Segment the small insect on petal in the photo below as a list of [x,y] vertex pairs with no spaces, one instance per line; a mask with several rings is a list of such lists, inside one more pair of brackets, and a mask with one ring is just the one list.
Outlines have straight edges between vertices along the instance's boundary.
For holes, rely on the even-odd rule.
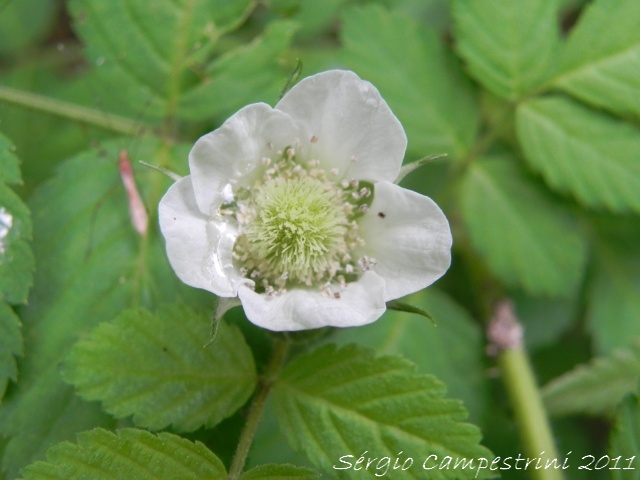
[[130,216],[133,227],[141,236],[146,236],[148,228],[148,215],[134,180],[133,169],[128,154],[126,150],[121,150],[119,157],[119,162],[118,166],[122,181],[128,196]]

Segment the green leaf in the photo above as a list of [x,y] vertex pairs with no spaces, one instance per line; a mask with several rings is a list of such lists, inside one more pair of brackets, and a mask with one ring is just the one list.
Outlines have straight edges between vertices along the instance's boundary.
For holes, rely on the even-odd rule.
[[586,320],[597,352],[605,354],[618,347],[626,346],[636,338],[640,338],[640,249],[638,244],[640,220],[636,215],[611,219],[604,219],[595,224],[599,235],[595,244],[596,258],[593,279],[590,283],[587,298]]
[[557,11],[558,7],[556,0],[522,0],[517,2],[501,1],[488,2],[484,0],[454,0],[453,5],[453,12],[456,25],[456,44],[472,75],[476,78],[488,89],[497,95],[511,100],[515,100],[530,92],[546,80],[555,64],[559,43]]
[[144,310],[125,311],[112,322],[102,324],[75,346],[66,362],[63,378],[75,386],[79,394],[87,400],[100,400],[107,412],[119,419],[131,415],[136,425],[158,430],[171,426],[180,431],[192,431],[202,427],[211,427],[232,414],[244,404],[254,389],[257,379],[251,352],[238,328],[220,322],[214,343],[205,348],[210,332],[210,319],[185,307],[177,306],[161,306],[156,316]]
[[640,451],[640,409],[639,400],[637,395],[628,395],[618,408],[614,427],[609,440],[609,454],[612,459],[621,456],[620,462],[617,466],[618,470],[610,467],[612,480],[640,480],[640,468],[634,467],[632,458],[635,459]]
[[206,67],[204,74],[207,80],[183,94],[180,99],[180,116],[189,119],[209,119],[215,116],[226,118],[243,106],[249,103],[269,100],[275,103],[287,77],[273,67],[274,59],[282,54],[288,47],[297,27],[293,22],[272,22],[263,35],[256,39],[249,45],[236,48],[219,57]]
[[[98,404],[83,402],[60,377],[59,366],[77,340],[101,322],[111,320],[126,308],[140,306],[151,308],[161,302],[188,300],[195,306],[204,297],[179,282],[166,259],[163,243],[156,228],[155,213],[159,199],[170,183],[163,175],[139,166],[133,158],[134,176],[151,217],[151,228],[146,237],[139,236],[131,223],[127,196],[118,169],[119,140],[80,155],[62,165],[57,176],[44,184],[36,191],[30,204],[35,225],[33,247],[38,266],[29,304],[20,310],[24,325],[25,351],[29,353],[19,362],[20,378],[15,388],[10,389],[0,410],[0,435],[9,438],[1,459],[11,478],[16,477],[19,468],[42,456],[48,446],[70,438],[77,432],[100,425],[111,425],[112,419],[101,412]],[[170,149],[151,140],[144,140],[135,147],[138,157],[174,170],[182,170],[186,153],[181,149]],[[178,167],[167,163],[174,158]]]
[[481,360],[485,356],[483,333],[469,313],[445,294],[432,287],[405,298],[408,303],[428,312],[433,317],[433,321],[400,312],[389,312],[381,319],[371,324],[355,328],[341,329],[334,335],[334,340],[340,345],[355,343],[371,348],[382,354],[395,354],[405,356],[417,365],[420,372],[432,374],[443,381],[447,387],[448,394],[454,398],[462,399],[466,408],[470,410],[472,419],[479,421],[484,414],[485,390],[485,380]]
[[20,184],[21,182],[20,166],[18,158],[14,154],[15,147],[11,143],[8,138],[1,134],[0,135],[0,182],[10,185]]
[[[390,472],[394,479],[425,478],[422,462],[430,455],[438,455],[438,462],[446,456],[473,461],[474,467],[453,469],[431,470],[429,474],[430,479],[475,478],[478,458],[491,458],[491,452],[479,445],[480,433],[476,427],[462,422],[467,414],[460,402],[443,398],[445,386],[433,376],[416,374],[414,365],[400,357],[375,357],[373,351],[353,345],[339,349],[332,345],[327,345],[311,353],[298,357],[287,366],[273,388],[274,407],[282,429],[291,445],[304,454],[328,475],[344,478],[377,478],[375,467],[356,471],[346,466],[340,458],[351,454],[354,463],[366,449],[365,456],[372,458],[391,457],[414,458],[416,464],[404,471],[397,469]],[[478,478],[486,478],[481,470]]]
[[55,0],[21,0],[0,3],[0,37],[2,41],[0,45],[0,55],[16,55],[22,49],[43,39],[48,34],[56,19],[58,4]]
[[14,304],[25,303],[31,286],[33,282],[34,259],[30,244],[32,233],[32,226],[29,209],[15,193],[7,185],[21,184],[21,178],[18,158],[13,154],[14,148],[6,137],[0,134],[0,304],[4,302]]
[[549,346],[559,341],[577,318],[577,310],[581,305],[576,297],[562,298],[535,297],[516,290],[509,290],[510,299],[514,302],[516,312],[525,332],[524,339],[527,350],[534,350],[543,346]]
[[136,0],[118,0],[107,2],[100,0],[71,0],[70,6],[78,33],[86,44],[88,57],[101,74],[101,88],[109,92],[107,108],[112,111],[134,114],[136,109],[144,108],[144,115],[157,120],[164,118],[210,119],[216,115],[226,115],[245,104],[258,99],[264,100],[264,90],[273,88],[275,98],[284,78],[275,61],[288,46],[293,29],[290,23],[273,24],[264,35],[250,44],[239,44],[231,39],[221,47],[220,38],[238,28],[255,7],[256,3],[250,0],[159,0],[154,3],[153,13],[149,11],[147,3]]
[[581,279],[586,253],[585,244],[575,227],[570,216],[542,190],[526,177],[512,158],[487,158],[475,162],[470,166],[461,186],[461,211],[473,245],[482,254],[492,271],[506,283],[523,287],[529,293],[556,296],[567,296],[575,291]]
[[34,259],[30,244],[32,233],[30,213],[23,201],[7,186],[21,183],[19,160],[13,153],[14,148],[6,137],[0,133],[0,405],[5,393],[9,380],[17,381],[18,370],[15,357],[23,354],[23,341],[20,328],[20,321],[8,304],[25,303],[33,281]]
[[[71,121],[58,116],[48,114],[35,110],[3,103],[1,115],[3,132],[11,139],[20,155],[22,174],[26,184],[22,189],[26,196],[31,193],[34,186],[53,175],[55,165],[84,149],[90,148],[99,140],[106,137],[107,132]],[[4,86],[69,102],[89,108],[96,108],[96,101],[90,87],[89,75],[84,74],[77,77],[61,76],[59,66],[54,68],[46,62],[34,60],[11,69],[0,78],[0,83]],[[75,48],[61,43],[62,52],[55,53],[66,59]]]
[[576,413],[601,414],[610,413],[626,394],[636,390],[640,376],[640,342],[636,341],[633,345],[625,349],[617,349],[607,356],[594,359],[589,365],[584,365],[564,374],[547,384],[543,389],[544,403],[552,414],[572,414]]
[[32,226],[28,208],[14,192],[0,182],[0,303],[5,302],[13,304],[26,303],[30,287],[33,283],[34,259],[30,244],[32,233]]
[[551,84],[580,99],[593,105],[624,116],[629,115],[640,119],[640,77],[637,73],[640,67],[640,2],[625,0],[600,0],[592,2],[580,18],[576,27],[572,30],[563,53],[561,65],[557,76]]
[[319,474],[311,469],[289,465],[265,464],[267,465],[261,465],[243,473],[239,480],[316,480],[320,478]]
[[587,108],[566,98],[557,97],[530,100],[519,105],[517,116],[517,132],[526,158],[534,168],[540,171],[550,185],[561,192],[569,192],[585,205],[593,207],[603,207],[619,212],[631,210],[640,211],[640,129],[624,122]]
[[479,115],[473,91],[449,52],[442,45],[435,30],[426,29],[410,17],[386,10],[378,6],[369,6],[350,10],[343,16],[342,40],[344,47],[343,58],[348,66],[377,87],[405,128],[408,138],[408,153],[417,157],[438,153],[447,153],[456,158],[463,156],[473,143],[478,127]]
[[170,479],[191,480],[224,480],[227,476],[225,468],[221,461],[200,442],[193,443],[170,433],[161,433],[156,436],[143,430],[127,429],[120,430],[115,434],[102,429],[96,429],[78,434],[77,443],[63,442],[47,450],[47,462],[37,462],[23,469],[23,480],[121,480],[125,479],[148,480],[166,480]]
[[105,88],[109,87],[109,101],[117,104],[123,101],[129,101],[136,105],[143,105],[150,99],[147,115],[157,118],[175,115],[180,93],[199,82],[197,71],[201,70],[200,64],[210,56],[220,36],[242,18],[250,5],[250,0],[231,2],[217,0],[213,2],[202,0],[160,0],[155,2],[152,13],[145,2],[133,0],[116,0],[108,2],[97,0],[71,0],[68,5],[74,20],[74,28],[86,45],[90,62],[98,67],[103,77]]
[[7,386],[9,380],[17,381],[18,371],[15,356],[23,354],[23,341],[20,330],[21,325],[18,317],[8,305],[0,302],[0,406],[2,403],[2,399],[5,393]]

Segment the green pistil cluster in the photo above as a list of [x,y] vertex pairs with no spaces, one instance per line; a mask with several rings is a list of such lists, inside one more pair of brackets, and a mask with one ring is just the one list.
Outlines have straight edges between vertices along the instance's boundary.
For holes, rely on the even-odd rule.
[[339,295],[331,291],[330,285],[335,282],[345,284],[357,278],[360,272],[370,266],[369,261],[353,257],[353,251],[365,243],[358,233],[357,218],[367,210],[372,200],[372,184],[355,181],[337,181],[337,171],[327,172],[319,167],[319,161],[299,162],[293,147],[277,152],[277,160],[267,157],[262,159],[264,173],[251,187],[237,194],[233,205],[226,205],[220,212],[235,216],[239,227],[239,235],[234,246],[234,260],[243,275],[255,281],[256,291],[277,294],[296,286],[317,287],[331,295]]

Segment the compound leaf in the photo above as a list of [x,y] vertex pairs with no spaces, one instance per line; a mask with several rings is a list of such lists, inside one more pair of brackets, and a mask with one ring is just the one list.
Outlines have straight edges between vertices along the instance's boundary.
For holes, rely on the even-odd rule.
[[226,118],[248,103],[268,100],[270,95],[273,104],[277,99],[287,76],[273,68],[274,59],[282,54],[288,47],[296,28],[295,23],[282,21],[271,23],[263,34],[249,45],[237,48],[217,58],[208,65],[204,72],[205,80],[185,93],[180,98],[179,110],[181,117],[189,119],[206,119],[216,116]]
[[8,186],[22,183],[18,159],[13,153],[14,148],[6,137],[0,134],[0,402],[4,396],[9,380],[16,381],[18,372],[15,356],[23,354],[23,341],[20,329],[20,322],[9,304],[25,303],[33,281],[34,259],[30,244],[32,233],[31,219],[29,210],[19,197]]
[[551,68],[554,66],[559,43],[557,12],[558,8],[557,0],[527,0],[516,2],[489,2],[482,0],[456,0],[453,4],[453,11],[456,27],[457,48],[466,62],[471,73],[475,77],[487,88],[496,94],[510,100],[518,99],[538,86],[549,76]]
[[169,433],[152,434],[143,430],[123,429],[114,434],[103,429],[96,429],[78,434],[76,444],[65,442],[55,445],[47,451],[47,462],[41,461],[31,464],[23,470],[22,480],[81,480],[89,478],[93,480],[120,480],[124,479],[153,480],[177,479],[184,480],[224,480],[227,476],[225,468],[221,461],[199,441],[195,443]]
[[569,192],[585,205],[593,207],[603,207],[619,212],[631,210],[640,211],[640,129],[622,121],[588,108],[566,98],[557,97],[529,100],[519,106],[517,114],[517,131],[526,158],[532,166],[540,172],[551,186],[562,192]]
[[75,345],[66,363],[63,378],[75,386],[79,394],[87,400],[101,400],[107,412],[120,419],[131,414],[136,425],[157,430],[171,426],[180,431],[192,431],[203,426],[211,427],[232,414],[245,403],[255,386],[256,373],[251,352],[238,329],[223,322],[219,324],[215,342],[204,348],[210,331],[210,319],[183,306],[162,306],[156,315],[143,310],[125,311],[112,322],[102,324]]
[[[8,439],[1,459],[11,478],[15,478],[20,467],[42,456],[48,446],[72,438],[76,432],[102,425],[111,425],[112,420],[100,411],[99,404],[83,402],[60,377],[60,365],[76,341],[101,322],[111,320],[126,308],[143,306],[151,309],[160,302],[184,300],[199,302],[201,297],[177,280],[166,259],[163,244],[156,229],[152,227],[144,237],[137,233],[131,222],[127,194],[120,177],[118,162],[120,141],[115,141],[80,155],[62,164],[56,177],[41,185],[34,195],[30,204],[34,221],[33,249],[39,266],[28,305],[21,309],[27,355],[19,363],[20,377],[16,386],[8,391],[0,415],[0,434]],[[134,177],[149,212],[155,211],[160,197],[169,185],[168,179],[154,171],[143,169],[134,161]],[[136,149],[139,157],[177,171],[181,169],[168,163],[169,159],[177,159],[176,164],[184,164],[185,152],[180,149],[173,150],[152,140],[141,140]],[[153,213],[149,225],[156,225]]]
[[640,2],[621,0],[599,0],[591,3],[580,18],[576,27],[572,30],[567,42],[558,74],[550,84],[555,86],[583,101],[620,115],[640,118],[640,77],[637,72],[640,68]]
[[[444,399],[445,386],[433,376],[416,374],[414,365],[401,357],[393,356],[376,357],[373,351],[354,345],[339,349],[331,344],[292,360],[274,386],[273,397],[275,411],[281,427],[291,445],[306,456],[327,474],[341,478],[377,478],[375,468],[353,471],[338,460],[345,455],[359,456],[365,448],[370,458],[397,457],[401,451],[403,456],[422,459],[435,454],[439,460],[449,455],[454,459],[470,461],[476,466],[480,458],[491,458],[491,452],[479,445],[480,433],[476,427],[463,422],[467,414],[460,401]],[[458,478],[472,478],[479,473],[474,466],[465,468],[430,470],[430,478],[437,480]],[[412,468],[393,470],[393,478],[404,479],[425,478],[421,464]],[[481,471],[478,478],[485,477]]]
[[489,158],[474,162],[469,169],[461,187],[461,211],[473,245],[483,255],[492,271],[508,284],[521,286],[530,293],[557,296],[566,296],[574,292],[580,281],[586,256],[585,242],[572,224],[571,217],[547,196],[546,192],[527,179],[513,159]]
[[411,18],[402,14],[387,11],[377,5],[349,10],[343,17],[342,39],[344,47],[344,60],[348,66],[377,87],[405,128],[409,141],[409,153],[418,157],[428,154],[447,152],[457,159],[469,150],[478,128],[479,117],[473,91],[449,52],[442,45],[435,30],[426,29]]
[[482,333],[477,324],[464,309],[445,294],[432,287],[405,298],[407,304],[415,306],[428,312],[432,318],[428,320],[418,314],[413,315],[402,312],[387,312],[382,320],[356,328],[341,329],[336,333],[335,340],[340,345],[356,343],[369,347],[382,354],[402,355],[416,363],[421,373],[433,374],[445,383],[450,396],[463,400],[473,419],[480,418],[483,411],[483,392],[484,378],[480,361],[484,355],[484,342]]
[[131,0],[118,0],[107,2],[99,0],[71,0],[70,5],[76,29],[86,45],[88,58],[98,69],[102,86],[110,92],[107,108],[116,112],[137,113],[127,109],[129,105],[139,109],[145,105],[143,114],[157,121],[164,118],[210,119],[216,115],[227,114],[265,94],[263,89],[273,89],[276,95],[285,77],[277,66],[276,60],[288,46],[293,30],[290,23],[275,24],[249,46],[231,40],[223,51],[219,48],[220,38],[238,28],[255,8],[256,3],[251,0],[157,0],[150,11],[146,2]]
[[636,343],[624,349],[617,349],[607,356],[594,359],[590,364],[581,366],[555,379],[545,386],[543,390],[545,404],[553,414],[573,414],[577,413],[604,414],[612,412],[623,397],[637,388],[640,377],[640,343]]
[[28,293],[33,281],[34,259],[30,244],[32,236],[32,224],[29,210],[20,198],[8,186],[21,183],[21,178],[18,159],[13,152],[14,148],[6,137],[0,134],[0,301],[13,304],[26,303]]
[[625,217],[600,218],[598,222],[594,222],[598,233],[594,249],[596,253],[593,277],[588,289],[586,318],[596,351],[602,354],[606,354],[619,347],[626,347],[632,339],[640,337],[640,251],[638,243],[640,232],[640,221],[637,216],[623,216]]

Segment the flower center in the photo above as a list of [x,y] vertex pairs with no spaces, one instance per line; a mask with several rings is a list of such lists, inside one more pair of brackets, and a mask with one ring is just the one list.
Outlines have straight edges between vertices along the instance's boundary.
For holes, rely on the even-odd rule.
[[329,178],[336,175],[318,168],[318,162],[314,160],[304,163],[299,163],[292,148],[286,148],[275,163],[271,158],[263,158],[264,174],[250,189],[242,188],[235,192],[234,202],[225,206],[220,212],[236,216],[240,233],[234,245],[234,259],[243,275],[256,281],[256,292],[278,293],[294,286],[317,286],[331,294],[330,284],[335,281],[343,284],[357,278],[356,265],[362,267],[362,262],[353,263],[352,252],[364,244],[358,233],[357,217],[363,213],[371,202],[372,186],[365,182],[339,182]]
[[266,263],[271,276],[283,277],[306,284],[311,283],[326,272],[339,268],[339,255],[346,253],[345,236],[348,224],[347,218],[341,207],[341,194],[335,189],[315,178],[304,177],[286,179],[278,178],[267,182],[256,194],[255,201],[257,216],[247,227],[245,231],[250,253],[257,261]]

